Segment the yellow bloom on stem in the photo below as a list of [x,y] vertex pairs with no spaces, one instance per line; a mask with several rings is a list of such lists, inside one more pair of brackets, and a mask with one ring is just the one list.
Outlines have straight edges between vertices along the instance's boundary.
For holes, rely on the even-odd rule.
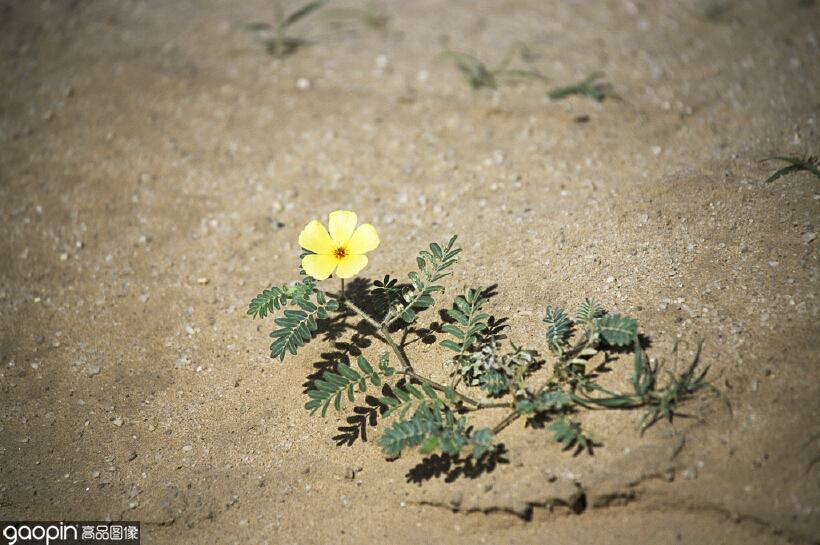
[[307,274],[318,280],[325,280],[335,271],[337,277],[344,279],[354,276],[367,265],[368,259],[364,254],[377,248],[380,241],[375,229],[371,224],[363,224],[357,228],[357,214],[351,211],[337,210],[329,214],[329,231],[317,220],[311,221],[301,232],[299,238],[299,246],[314,253],[302,258],[302,266]]

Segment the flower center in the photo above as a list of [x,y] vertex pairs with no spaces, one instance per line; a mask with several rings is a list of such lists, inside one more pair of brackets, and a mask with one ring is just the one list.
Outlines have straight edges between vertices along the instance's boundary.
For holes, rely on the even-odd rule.
[[334,252],[334,256],[338,259],[342,259],[347,256],[347,251],[345,247],[343,246],[339,246]]

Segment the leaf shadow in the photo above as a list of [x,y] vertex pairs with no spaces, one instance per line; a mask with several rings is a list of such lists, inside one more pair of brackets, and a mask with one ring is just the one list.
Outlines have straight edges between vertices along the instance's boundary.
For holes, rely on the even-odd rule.
[[373,428],[378,425],[379,416],[384,413],[387,407],[374,396],[368,394],[365,398],[365,404],[352,407],[353,414],[345,418],[348,425],[338,427],[339,434],[333,437],[337,446],[352,446],[359,440],[366,442],[368,441],[367,434],[368,427]]
[[333,341],[341,338],[344,332],[348,327],[347,320],[348,314],[341,312],[331,318],[317,320],[317,329],[316,334],[322,336],[322,340],[327,341]]
[[498,465],[508,464],[510,460],[506,458],[506,447],[502,442],[478,459],[470,457],[456,457],[446,454],[435,454],[427,457],[407,472],[405,480],[409,483],[415,483],[420,485],[424,482],[443,477],[445,482],[450,483],[462,478],[475,479],[485,474],[492,473]]
[[303,393],[307,394],[308,391],[314,389],[316,380],[320,379],[323,373],[327,371],[336,372],[340,362],[351,366],[351,359],[362,355],[362,349],[369,347],[372,343],[370,339],[363,335],[356,333],[351,338],[351,342],[338,341],[334,343],[334,350],[329,352],[324,352],[320,354],[320,360],[312,364],[314,371],[307,376],[303,385]]

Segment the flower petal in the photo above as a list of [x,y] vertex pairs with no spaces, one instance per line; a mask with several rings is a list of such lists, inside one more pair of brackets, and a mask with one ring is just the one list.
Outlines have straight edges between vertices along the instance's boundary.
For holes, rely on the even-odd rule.
[[343,210],[337,210],[329,214],[329,229],[330,235],[334,242],[339,246],[344,245],[348,242],[354,232],[358,220],[355,212]]
[[313,254],[305,256],[302,260],[302,266],[306,273],[317,280],[323,280],[327,278],[332,274],[335,267],[339,264],[339,260],[332,255],[319,255]]
[[354,276],[362,270],[367,265],[368,261],[367,257],[363,255],[347,255],[338,262],[338,267],[336,273],[337,277],[345,279]]
[[370,224],[363,224],[356,229],[349,241],[347,247],[348,254],[360,255],[373,250],[379,246],[380,240],[374,227]]
[[314,253],[324,255],[333,254],[337,246],[333,241],[324,226],[317,220],[312,220],[300,233],[298,241],[301,247]]

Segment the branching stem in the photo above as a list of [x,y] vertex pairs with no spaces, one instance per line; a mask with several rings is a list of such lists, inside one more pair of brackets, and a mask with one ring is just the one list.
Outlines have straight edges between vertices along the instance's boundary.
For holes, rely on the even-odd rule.
[[[510,413],[493,428],[493,435],[497,434],[508,426],[520,417],[522,413],[518,409],[514,409]],[[585,334],[583,334],[576,344],[567,351],[573,357],[581,352],[586,347],[589,342],[589,337]],[[548,385],[544,384],[536,393],[536,396],[542,394]],[[509,405],[514,407],[514,403]]]
[[[344,296],[343,285],[342,279],[342,290],[341,294],[338,298],[340,302],[368,323],[378,330],[383,339],[393,351],[400,362],[404,371],[414,372],[412,367],[402,350],[389,333],[386,326],[380,323],[366,312]],[[327,295],[336,297],[332,294]]]
[[494,427],[492,431],[494,435],[496,435],[521,416],[521,413],[516,410],[509,414]]
[[[401,373],[420,382],[425,383],[434,389],[443,392],[448,391],[447,387],[441,384],[416,373],[400,346],[394,340],[387,329],[387,324],[380,323],[350,300],[344,297],[344,280],[342,280],[340,295],[328,294],[329,296],[337,298],[344,305],[368,323],[377,329],[385,342],[392,350],[402,365]],[[479,401],[453,390],[457,397],[463,402],[473,406],[473,410],[488,408],[509,408],[513,404],[505,402],[493,402]]]
[[[432,380],[418,374],[411,370],[404,370],[403,374],[428,385],[434,389],[443,392],[447,391],[447,387]],[[482,408],[482,403],[462,394],[455,392],[455,394],[460,400],[473,406],[476,408]]]
[[[383,328],[387,328],[394,323],[401,316],[402,312],[397,312],[392,315],[388,314],[382,323]],[[412,309],[413,305],[425,294],[422,290],[418,290],[414,296],[411,300],[404,305],[403,309]]]

